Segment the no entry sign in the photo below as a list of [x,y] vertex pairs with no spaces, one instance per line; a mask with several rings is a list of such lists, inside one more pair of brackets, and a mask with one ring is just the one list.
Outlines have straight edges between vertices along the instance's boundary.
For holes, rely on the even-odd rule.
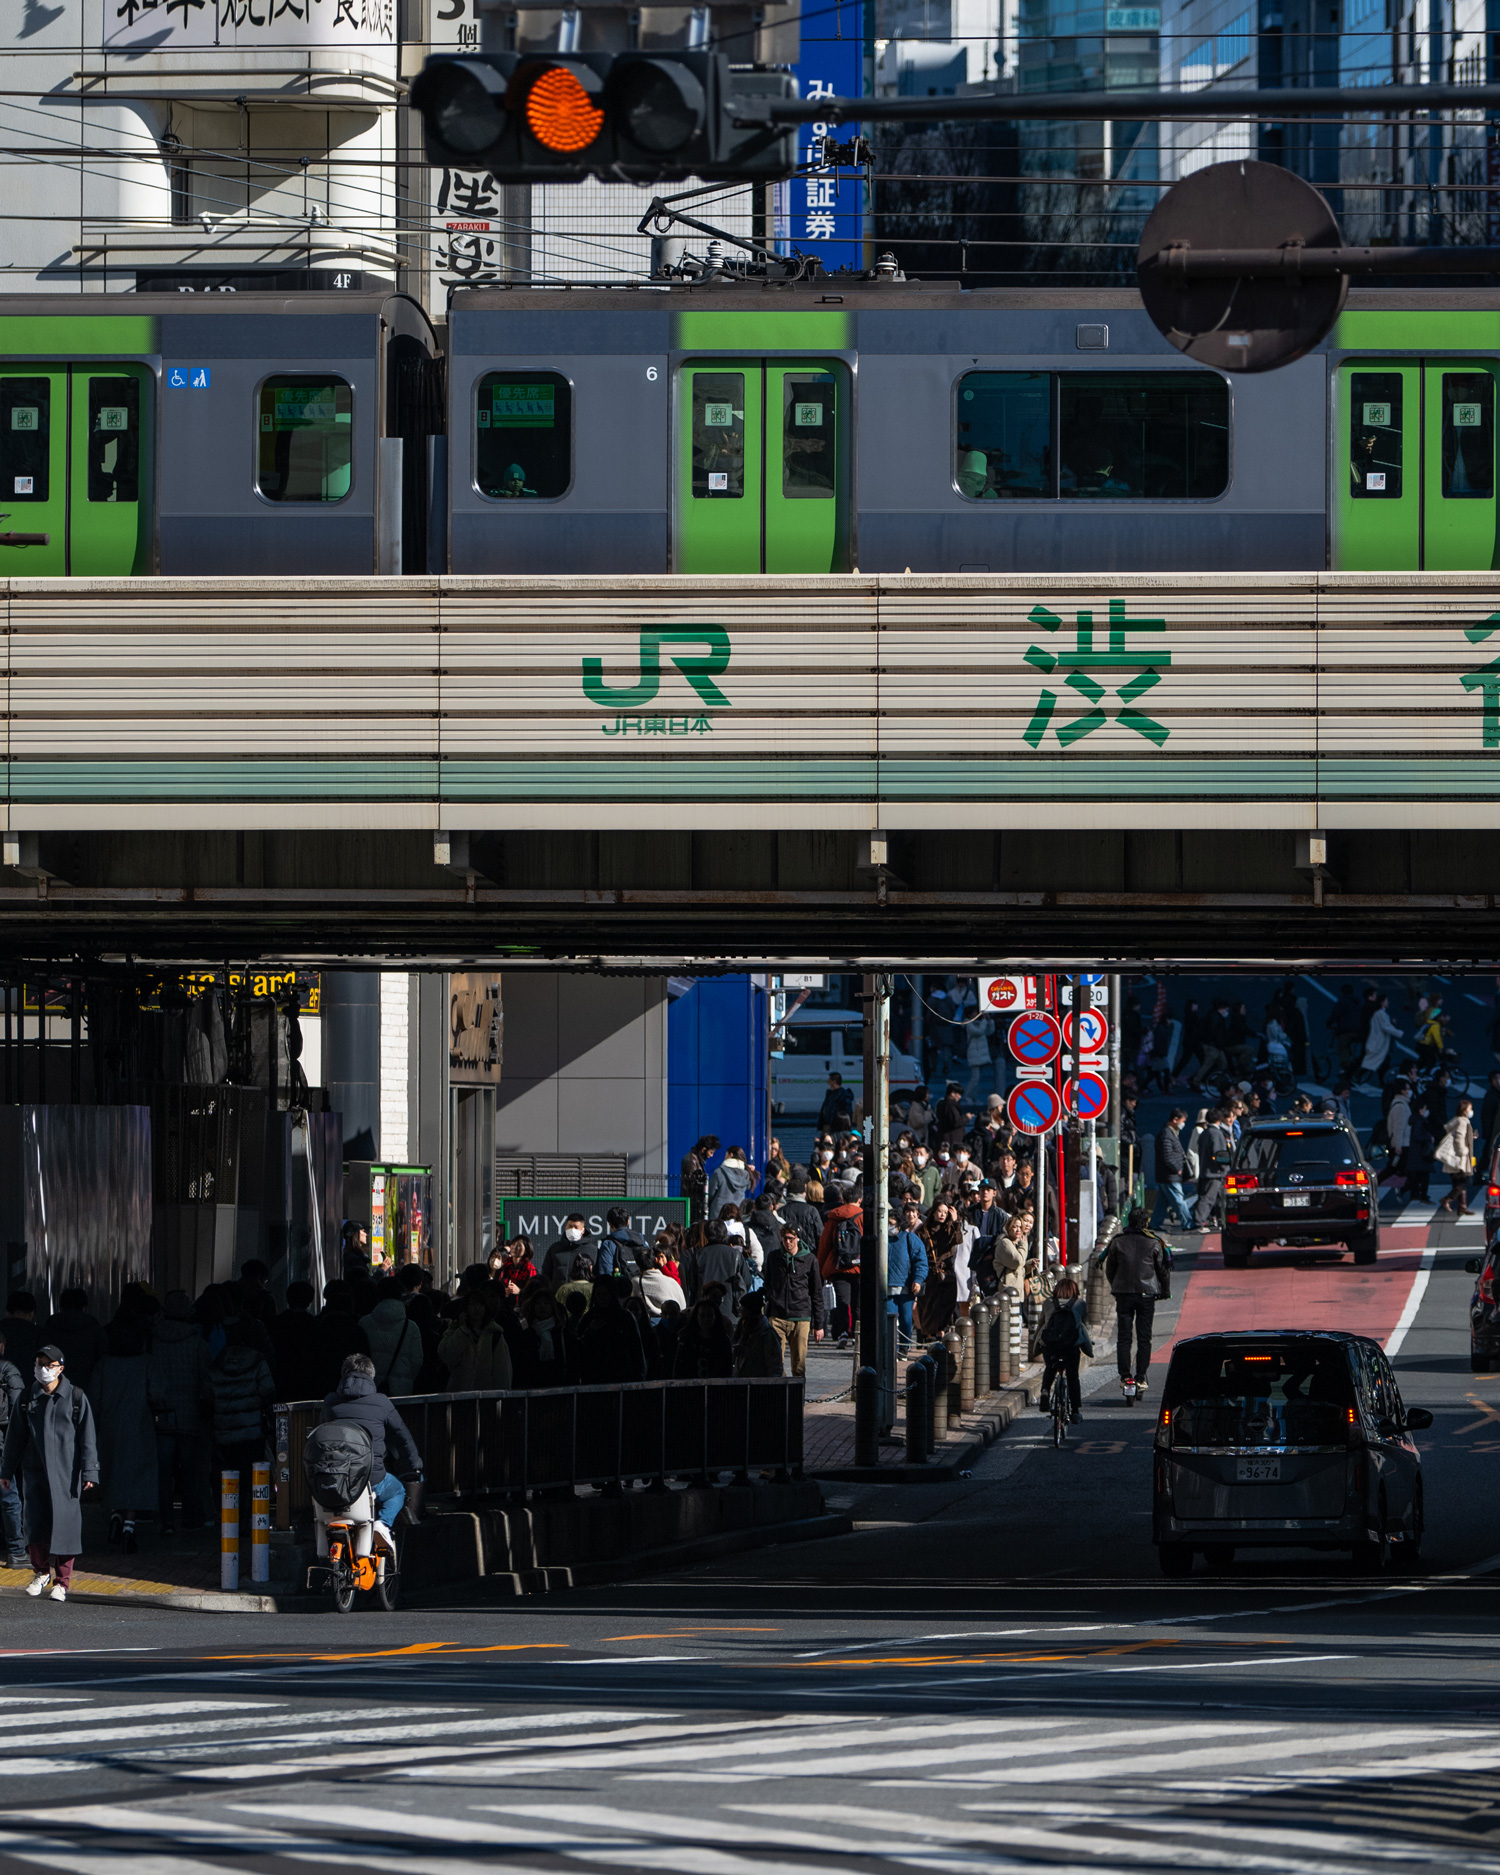
[[1108,1108],[1108,1087],[1102,1076],[1086,1070],[1066,1082],[1065,1095],[1068,1110],[1083,1119],[1100,1119]]
[[1108,1035],[1108,1023],[1103,1014],[1094,1009],[1086,1009],[1075,1013],[1071,1012],[1064,1017],[1063,1028],[1064,1039],[1069,1050],[1083,1056],[1096,1055],[1103,1051]]
[[1029,1080],[1017,1084],[1008,1095],[1007,1108],[1011,1122],[1018,1131],[1030,1134],[1041,1134],[1050,1131],[1061,1116],[1062,1104],[1059,1096],[1049,1081]]
[[1025,1066],[1040,1067],[1052,1062],[1061,1051],[1062,1041],[1061,1030],[1055,1017],[1044,1011],[1034,1011],[1017,1017],[1011,1024],[1008,1035],[1009,1049],[1015,1060]]

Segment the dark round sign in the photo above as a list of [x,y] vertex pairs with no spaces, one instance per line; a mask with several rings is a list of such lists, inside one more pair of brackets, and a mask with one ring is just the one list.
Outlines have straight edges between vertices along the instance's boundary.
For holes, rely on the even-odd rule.
[[[1138,284],[1147,313],[1169,342],[1200,363],[1229,371],[1258,372],[1284,365],[1307,353],[1327,336],[1344,304],[1348,283],[1345,274],[1300,279],[1295,272],[1297,252],[1343,245],[1337,220],[1319,190],[1287,169],[1247,160],[1214,165],[1197,171],[1167,190],[1145,225],[1137,256]],[[1288,250],[1286,272],[1194,277],[1173,264],[1173,254],[1218,255],[1239,250]]]

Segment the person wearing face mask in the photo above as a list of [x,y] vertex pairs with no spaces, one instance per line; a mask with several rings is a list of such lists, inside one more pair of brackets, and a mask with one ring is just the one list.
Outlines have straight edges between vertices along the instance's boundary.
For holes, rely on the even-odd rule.
[[919,1148],[914,1157],[914,1164],[921,1195],[921,1207],[925,1213],[931,1208],[941,1184],[942,1169],[932,1158],[931,1154],[924,1148]]
[[539,1274],[555,1295],[562,1284],[573,1279],[574,1267],[580,1256],[588,1254],[583,1248],[587,1234],[587,1220],[580,1214],[571,1214],[564,1220],[563,1235],[548,1246]]
[[93,1415],[87,1396],[65,1379],[63,1355],[57,1347],[47,1343],[36,1351],[33,1383],[12,1415],[0,1456],[0,1489],[22,1479],[24,1531],[30,1563],[36,1573],[26,1592],[35,1598],[50,1589],[53,1601],[65,1602],[74,1562],[83,1542],[81,1507],[83,1493],[98,1486],[100,1471]]

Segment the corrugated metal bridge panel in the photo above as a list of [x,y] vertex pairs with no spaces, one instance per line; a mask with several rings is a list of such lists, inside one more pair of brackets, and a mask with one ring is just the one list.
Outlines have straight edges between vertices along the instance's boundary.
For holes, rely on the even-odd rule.
[[1500,825],[1500,584],[1492,575],[877,577],[38,581],[3,582],[7,693],[5,751],[12,826],[262,825],[715,826],[728,802],[788,809],[807,801],[829,825],[1005,824],[1021,802],[1045,824],[1133,824],[1156,801],[1177,825],[1389,825],[1392,804],[1461,799],[1471,825]]

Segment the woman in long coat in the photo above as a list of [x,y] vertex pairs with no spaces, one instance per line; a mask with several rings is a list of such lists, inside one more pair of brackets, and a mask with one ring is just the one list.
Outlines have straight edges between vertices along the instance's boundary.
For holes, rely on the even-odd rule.
[[83,1544],[81,1502],[84,1489],[99,1484],[99,1467],[93,1413],[87,1396],[69,1383],[63,1372],[63,1355],[57,1347],[47,1344],[37,1351],[34,1379],[12,1416],[0,1458],[0,1481],[21,1479],[23,1496],[23,1528],[35,1576],[27,1592],[37,1597],[52,1583],[52,1600],[65,1601],[75,1559]]

